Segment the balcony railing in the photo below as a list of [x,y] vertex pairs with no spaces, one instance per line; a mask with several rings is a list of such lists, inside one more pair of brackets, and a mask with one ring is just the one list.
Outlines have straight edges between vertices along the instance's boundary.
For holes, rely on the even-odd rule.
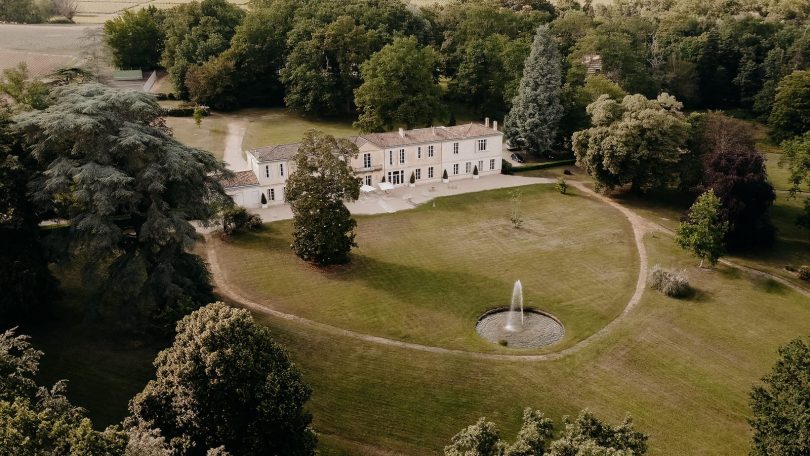
[[374,165],[370,167],[355,167],[353,168],[355,172],[360,173],[377,171],[382,170],[382,165]]

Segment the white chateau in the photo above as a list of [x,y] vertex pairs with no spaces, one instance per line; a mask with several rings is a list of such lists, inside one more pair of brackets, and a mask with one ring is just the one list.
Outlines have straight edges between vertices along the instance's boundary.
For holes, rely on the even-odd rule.
[[[503,134],[498,130],[497,123],[486,119],[484,124],[473,123],[449,127],[442,126],[392,132],[367,134],[349,138],[359,148],[359,154],[350,162],[353,170],[362,183],[376,188],[383,181],[396,187],[408,184],[413,173],[416,185],[441,182],[443,173],[447,172],[449,181],[472,177],[476,167],[480,176],[500,174],[501,166]],[[223,182],[226,193],[234,199],[235,203],[247,208],[261,207],[261,195],[264,194],[269,204],[283,204],[285,182],[294,165],[293,158],[299,147],[298,143],[268,146],[247,151],[247,160],[251,170],[236,172],[234,177]]]

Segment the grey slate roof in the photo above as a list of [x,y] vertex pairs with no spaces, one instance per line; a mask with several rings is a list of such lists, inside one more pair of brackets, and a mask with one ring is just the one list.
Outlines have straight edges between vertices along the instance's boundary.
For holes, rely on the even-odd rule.
[[398,131],[366,134],[362,136],[367,141],[379,147],[384,148],[443,141],[460,140],[475,137],[491,136],[501,133],[481,124],[473,123],[461,125],[449,127],[433,127],[405,130],[402,137]]
[[296,143],[292,144],[286,144],[265,146],[248,151],[260,162],[264,162],[282,160],[289,160],[294,156],[298,149],[300,143]]
[[[367,142],[381,148],[397,147],[435,142],[458,140],[503,134],[482,124],[470,123],[449,127],[441,126],[415,129],[403,131],[403,137],[398,131],[379,133],[373,133],[357,136],[352,136],[347,138],[359,147]],[[272,145],[253,149],[249,151],[259,162],[266,162],[292,159],[299,147],[298,143],[290,144]]]
[[255,174],[251,169],[246,171],[241,171],[235,172],[233,177],[221,180],[220,182],[224,188],[230,188],[247,186],[258,185],[259,183],[257,178]]

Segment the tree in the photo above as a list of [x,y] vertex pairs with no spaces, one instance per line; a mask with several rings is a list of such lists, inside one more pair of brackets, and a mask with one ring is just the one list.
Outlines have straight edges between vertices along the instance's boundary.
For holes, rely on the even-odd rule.
[[510,40],[502,35],[494,35],[489,37],[470,42],[467,47],[454,78],[448,84],[449,95],[454,99],[467,104],[481,116],[499,117],[506,113],[516,93],[522,71],[523,64],[529,52],[529,44],[524,40]]
[[553,437],[553,423],[551,419],[545,417],[543,413],[526,407],[523,412],[523,419],[521,428],[515,441],[510,445],[506,447],[505,456],[527,456],[542,455]]
[[618,426],[611,426],[599,420],[589,410],[585,410],[573,421],[564,418],[565,427],[560,438],[549,445],[549,451],[544,454],[548,456],[589,455],[645,455],[647,450],[647,436],[634,430],[632,420],[629,416]]
[[574,132],[580,130],[592,127],[587,111],[587,106],[595,101],[602,95],[606,95],[619,102],[628,94],[620,86],[601,74],[595,74],[586,77],[584,86],[565,84],[562,96],[562,102],[565,108],[565,112],[560,123],[560,129],[565,141],[569,140]]
[[748,123],[716,113],[708,113],[695,131],[696,138],[692,140],[700,149],[702,157],[703,176],[702,185],[698,186],[698,191],[702,192],[711,188],[721,201],[722,208],[720,212],[721,220],[728,222],[728,231],[725,237],[726,247],[737,250],[761,246],[771,246],[775,238],[775,229],[770,220],[769,211],[776,197],[773,187],[768,180],[764,157],[758,152]]
[[189,97],[194,103],[210,106],[219,109],[226,109],[235,107],[239,102],[239,95],[235,87],[236,71],[235,64],[226,52],[210,59],[203,63],[190,66],[187,70],[185,82]]
[[300,374],[281,347],[274,342],[269,329],[255,322],[247,310],[232,308],[222,303],[213,303],[183,318],[177,325],[177,334],[171,347],[159,353],[155,361],[156,376],[130,403],[130,417],[126,420],[129,426],[143,425],[150,429],[160,429],[175,454],[192,455],[205,455],[207,449],[222,446],[233,454],[249,456],[271,454],[298,455],[314,455],[316,437],[310,428],[311,416],[303,409],[311,391],[303,382]]
[[49,89],[47,85],[40,81],[30,77],[26,62],[21,62],[16,67],[7,69],[3,71],[3,76],[0,80],[0,94],[7,94],[16,104],[17,111],[35,109],[39,110],[48,106]]
[[121,15],[104,23],[105,41],[111,51],[113,63],[117,68],[151,69],[158,67],[164,47],[165,34],[162,28],[164,13],[151,5],[149,7],[140,9],[135,12],[131,10],[124,10]]
[[642,95],[631,95],[618,102],[604,94],[586,108],[594,127],[574,133],[572,143],[578,166],[583,167],[599,186],[608,190],[630,183],[635,192],[668,185],[674,179],[673,168],[684,151],[689,134],[690,126],[680,110],[682,106],[673,96],[663,93],[657,99],[649,100]]
[[690,209],[685,220],[681,224],[677,232],[676,243],[682,248],[690,251],[701,260],[699,267],[703,267],[704,261],[708,260],[711,265],[715,265],[725,249],[724,240],[728,227],[728,222],[722,221],[720,217],[721,203],[712,190],[708,190],[699,197]]
[[486,421],[486,418],[480,418],[476,424],[467,427],[451,438],[451,444],[444,448],[444,456],[499,456],[503,454],[503,443],[500,439],[500,435],[494,423]]
[[496,425],[482,418],[475,424],[467,427],[453,437],[450,444],[444,448],[444,456],[545,456],[594,455],[642,455],[646,453],[647,448],[645,435],[633,429],[632,419],[628,417],[618,426],[611,426],[599,420],[588,410],[582,411],[574,422],[567,417],[563,419],[565,427],[560,438],[553,442],[553,422],[538,411],[526,408],[523,413],[523,423],[515,441],[511,445],[501,439]]
[[39,4],[33,0],[5,0],[0,3],[0,22],[36,23],[42,22],[47,17],[48,11]]
[[538,155],[550,155],[557,138],[559,123],[564,113],[560,100],[562,79],[560,58],[557,46],[547,26],[541,25],[537,30],[529,56],[525,63],[517,95],[512,103],[512,107],[505,120],[504,132],[506,137],[511,143],[524,145],[529,152]]
[[54,90],[55,103],[45,110],[26,113],[17,117],[17,122],[44,173],[33,182],[34,198],[41,210],[52,210],[56,217],[69,220],[69,229],[64,230],[68,259],[81,257],[86,278],[100,281],[95,302],[107,298],[131,319],[141,316],[174,321],[175,315],[212,300],[212,290],[205,262],[189,251],[198,238],[192,220],[210,224],[223,208],[233,204],[217,180],[227,173],[223,164],[206,152],[185,146],[173,139],[161,119],[163,111],[151,95],[139,92],[119,91],[95,83],[60,87]]
[[[790,193],[790,197],[794,197],[801,189],[802,183],[810,187],[810,131],[802,135],[782,143],[783,154],[780,162],[780,166],[787,164],[790,172],[790,180],[791,186]],[[805,204],[804,213],[797,221],[798,224],[806,228],[810,229],[810,199],[806,199]]]
[[26,336],[17,336],[13,329],[0,334],[0,409],[0,454],[11,454],[23,456],[34,456],[43,454],[116,456],[123,454],[127,436],[116,427],[110,427],[100,432],[94,430],[83,409],[73,406],[65,396],[66,383],[62,380],[50,388],[39,386],[35,380],[42,353],[32,348]]
[[293,213],[294,237],[292,249],[301,259],[323,265],[347,263],[349,260],[348,255],[352,247],[356,246],[354,239],[354,229],[356,225],[344,203],[345,200],[354,201],[359,197],[360,180],[356,178],[350,164],[351,159],[357,156],[357,146],[345,139],[336,139],[329,135],[312,131],[308,131],[294,157],[294,170],[288,178],[285,189],[285,194]]
[[0,295],[0,322],[9,323],[38,314],[52,302],[58,299],[60,294],[55,280],[48,267],[48,260],[40,241],[39,220],[35,205],[31,200],[27,190],[29,184],[37,174],[38,168],[35,161],[24,147],[7,110],[0,101],[0,240],[0,287],[3,291]]
[[161,65],[166,68],[177,93],[182,97],[187,97],[186,74],[191,65],[201,64],[225,51],[229,46],[230,41],[245,14],[241,8],[224,0],[203,0],[199,2],[193,2],[179,5],[167,11],[162,26],[165,33],[164,51],[161,60]]
[[393,128],[398,125],[409,127],[429,125],[441,111],[440,90],[434,76],[437,60],[436,52],[429,47],[421,48],[415,37],[398,38],[375,54],[360,66],[360,72],[363,83],[355,92],[355,103],[361,113],[354,126],[366,132],[381,131]]
[[768,121],[773,138],[778,141],[783,141],[810,131],[810,70],[795,71],[781,80],[777,87],[772,110]]
[[751,454],[757,456],[780,455],[793,456],[810,454],[810,442],[807,438],[810,433],[810,422],[807,418],[810,413],[810,343],[799,337],[779,349],[779,359],[770,373],[762,379],[763,384],[754,387],[750,395],[750,403],[754,416],[748,420],[753,429],[753,438]]

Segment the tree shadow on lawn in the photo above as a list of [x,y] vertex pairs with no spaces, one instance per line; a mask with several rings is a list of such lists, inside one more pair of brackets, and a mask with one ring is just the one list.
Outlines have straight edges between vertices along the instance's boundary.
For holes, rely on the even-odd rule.
[[458,308],[458,303],[478,303],[471,306],[467,304],[462,308],[475,309],[485,309],[498,306],[508,306],[513,284],[484,276],[465,272],[432,269],[416,266],[383,261],[372,257],[358,254],[351,254],[351,263],[324,272],[328,274],[330,279],[354,282],[361,282],[365,285],[384,292],[400,300],[405,300],[419,307],[437,309],[444,307]]

